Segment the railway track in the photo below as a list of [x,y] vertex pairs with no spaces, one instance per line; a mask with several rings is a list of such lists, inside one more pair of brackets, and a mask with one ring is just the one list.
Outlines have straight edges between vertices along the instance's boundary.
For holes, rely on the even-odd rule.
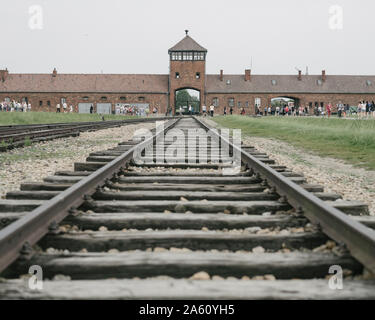
[[[155,118],[142,118],[138,119],[118,120],[105,121],[87,122],[60,123],[50,124],[15,125],[0,126],[0,152],[4,152],[13,148],[22,147],[29,145],[32,143],[51,140],[61,138],[72,136],[79,136],[80,132],[95,131],[110,128],[136,123],[155,121]],[[163,117],[159,119],[168,119],[168,117]]]
[[[222,170],[229,165],[222,162],[217,163],[208,155],[208,163],[199,163],[197,159],[201,146],[196,147],[196,155],[180,155],[179,163],[168,163],[168,157],[160,163],[138,164],[133,157],[136,147],[154,151],[152,157],[145,151],[143,159],[157,160],[160,151],[174,146],[178,155],[193,138],[186,135],[186,144],[166,140],[164,146],[154,143],[173,130],[185,133],[194,128],[207,132],[210,128],[197,118],[170,119],[165,125],[165,131],[157,130],[142,142],[130,141],[120,143],[116,148],[90,154],[85,163],[76,163],[73,172],[56,172],[55,176],[46,177],[43,183],[23,183],[20,191],[8,192],[6,200],[0,200],[0,214],[2,225],[0,232],[0,269],[3,278],[0,282],[0,298],[53,299],[289,299],[375,299],[375,281],[370,278],[375,269],[375,219],[367,215],[367,207],[364,203],[343,201],[338,194],[325,193],[322,186],[308,184],[304,177],[276,164],[263,153],[250,146],[242,146],[241,150],[224,136],[212,131],[207,147],[211,154],[228,144],[232,154],[240,153],[242,171],[229,175]],[[44,281],[42,290],[34,290],[28,287],[28,280],[19,276],[27,274],[31,265],[42,266]],[[343,271],[343,289],[329,287],[330,266],[339,266]],[[215,141],[220,141],[219,149]]]

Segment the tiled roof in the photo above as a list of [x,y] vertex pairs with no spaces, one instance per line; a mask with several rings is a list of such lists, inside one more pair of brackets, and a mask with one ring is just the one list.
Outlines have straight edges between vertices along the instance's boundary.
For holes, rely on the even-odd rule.
[[168,52],[173,51],[200,51],[207,52],[207,49],[206,49],[200,45],[193,39],[188,35],[186,35],[183,39],[174,46],[171,48],[170,48]]
[[[301,81],[299,81],[297,75],[251,75],[251,81],[245,81],[244,75],[224,75],[222,82],[219,75],[206,75],[206,93],[360,93],[364,94],[369,93],[375,93],[375,76],[328,75],[325,82],[321,81],[321,75],[303,75]],[[229,79],[230,84],[226,84]]]
[[109,93],[113,92],[140,93],[168,93],[168,75],[153,75],[131,74],[59,74],[55,77],[50,74],[9,74],[7,78],[4,82],[0,80],[0,92],[104,92]]
[[[59,74],[55,77],[50,74],[9,74],[7,78],[4,82],[0,80],[0,92],[57,92],[120,93],[168,93],[168,75],[126,74]],[[206,93],[281,93],[285,94],[292,93],[348,93],[375,94],[375,76],[369,76],[327,75],[326,82],[321,82],[321,75],[311,75],[307,76],[303,75],[300,82],[296,75],[251,75],[251,81],[244,81],[244,75],[224,75],[222,82],[219,75],[207,75],[206,80]],[[227,84],[227,80],[230,80],[230,84]]]

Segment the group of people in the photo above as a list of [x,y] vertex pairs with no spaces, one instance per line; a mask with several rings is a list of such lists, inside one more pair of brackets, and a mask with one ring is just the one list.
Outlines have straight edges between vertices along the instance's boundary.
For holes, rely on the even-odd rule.
[[[215,106],[212,103],[209,108],[209,114],[212,118],[214,115]],[[205,104],[204,106],[203,104],[202,109],[203,116],[207,116],[207,108]]]
[[279,106],[279,105],[275,107],[268,106],[264,107],[263,112],[262,111],[260,106],[256,106],[256,107],[255,111],[256,115],[273,116],[303,116],[309,114],[309,106],[305,106],[305,107],[302,106],[296,107],[293,105],[285,105]]
[[367,118],[371,116],[375,117],[375,105],[374,101],[368,102],[370,101],[360,101],[357,107],[357,116],[363,118],[367,117]]
[[149,108],[138,108],[137,106],[133,105],[116,105],[115,113],[117,114],[126,115],[130,115],[134,116],[135,115],[139,116],[144,115],[148,115],[150,112]]
[[31,110],[31,104],[24,101],[22,103],[14,100],[10,101],[6,101],[0,102],[0,112],[30,112]]
[[[242,107],[240,110],[240,114],[243,115],[245,115],[245,108]],[[227,115],[227,111],[228,109],[225,105],[223,112],[224,115]],[[233,107],[229,107],[229,114],[232,115],[233,113]]]
[[[68,106],[67,103],[63,103],[62,106],[63,112],[65,113],[69,113],[67,112],[71,113],[75,111],[74,110],[73,105],[70,105],[68,110]],[[57,113],[61,113],[61,105],[58,103],[56,106],[56,111]],[[90,113],[93,113],[93,106],[91,106]]]

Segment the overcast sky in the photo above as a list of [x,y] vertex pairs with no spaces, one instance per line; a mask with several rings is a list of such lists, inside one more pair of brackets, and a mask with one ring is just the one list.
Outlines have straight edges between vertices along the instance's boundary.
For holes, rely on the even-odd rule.
[[[190,29],[189,35],[208,50],[207,63],[207,73],[218,73],[221,68],[226,73],[238,74],[251,67],[254,74],[296,74],[295,66],[304,71],[308,65],[310,74],[320,74],[322,69],[326,69],[328,74],[375,74],[375,0],[190,0],[186,1],[172,0],[0,0],[0,35],[1,43],[0,68],[7,67],[11,73],[42,73],[51,72],[55,66],[60,73],[168,73],[168,49],[184,37],[184,29]],[[31,5],[39,5],[43,10],[43,29],[29,29],[30,20],[35,28],[35,15],[28,12]],[[328,11],[332,5],[340,5],[343,9],[343,20],[342,29],[332,29],[331,25],[340,28],[339,16]]]

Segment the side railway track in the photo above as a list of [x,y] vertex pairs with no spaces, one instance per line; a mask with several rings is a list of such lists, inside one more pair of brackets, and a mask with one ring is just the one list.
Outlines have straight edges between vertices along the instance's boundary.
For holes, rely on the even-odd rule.
[[[203,121],[193,118],[170,119],[165,125],[165,131],[154,131],[152,136],[139,143],[133,140],[121,143],[115,148],[90,154],[85,163],[76,163],[73,171],[61,171],[45,178],[43,183],[23,183],[20,191],[8,192],[6,200],[0,200],[0,270],[3,278],[0,282],[0,298],[11,299],[285,299],[375,299],[375,282],[371,276],[375,271],[375,218],[368,216],[368,207],[362,203],[342,200],[340,195],[323,192],[323,186],[309,184],[303,176],[276,164],[263,153],[250,146],[238,147],[219,133],[212,132],[211,137],[221,142],[218,150],[228,144],[232,154],[239,152],[241,159],[241,172],[223,175],[224,163],[211,161],[200,163],[195,155],[185,154],[179,163],[159,163],[137,164],[133,157],[135,149],[154,145],[151,149],[157,158],[158,150],[154,142],[173,129],[187,134],[189,129],[210,129]],[[27,279],[19,276],[27,274],[31,265],[42,266],[44,279],[42,291],[29,289]],[[345,277],[342,290],[332,290],[328,278],[330,266],[341,266]],[[210,151],[218,147],[210,139],[207,146]],[[174,144],[177,151],[187,150],[186,146]],[[166,140],[163,151],[176,142]],[[186,135],[187,142],[192,138]]]
[[[92,122],[78,122],[64,123],[42,124],[20,125],[10,125],[0,126],[0,152],[5,152],[8,150],[26,146],[32,143],[51,140],[61,138],[73,136],[79,136],[80,132],[94,131],[131,124],[155,121],[155,118],[149,117],[151,118],[139,118],[123,120],[98,121]],[[157,119],[163,120],[169,119],[169,117],[161,117]]]

